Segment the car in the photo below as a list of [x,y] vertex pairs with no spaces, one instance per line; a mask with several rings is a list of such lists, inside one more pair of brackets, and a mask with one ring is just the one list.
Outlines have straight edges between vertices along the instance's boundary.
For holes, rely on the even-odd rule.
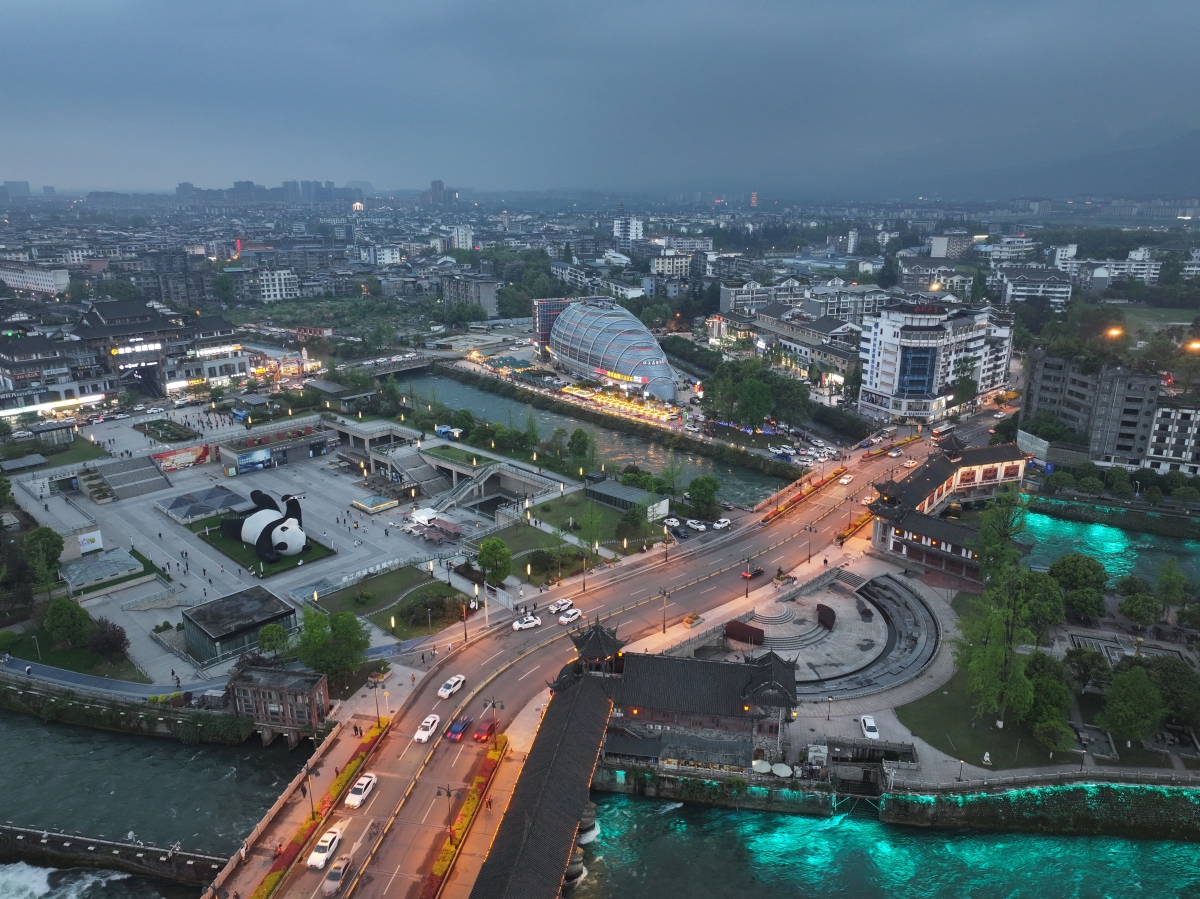
[[437,693],[438,697],[443,699],[447,699],[459,690],[465,681],[465,675],[457,674],[448,679],[439,689]]
[[540,626],[541,622],[540,617],[532,615],[527,615],[513,622],[513,630],[517,631],[534,628]]
[[683,427],[687,432],[699,433],[700,429],[694,425],[688,424]]
[[901,450],[898,449],[888,450],[887,456],[890,458],[899,458],[903,454]]
[[11,437],[14,439],[30,439],[34,437],[34,435],[31,431],[25,430],[20,430],[12,432]]
[[440,716],[435,714],[431,714],[424,719],[418,729],[414,737],[414,741],[422,743],[428,742],[440,724]]
[[131,415],[124,413],[119,413],[112,416],[113,420],[122,420],[129,419]]
[[561,612],[564,612],[572,607],[574,601],[564,598],[551,603],[548,607],[547,611],[551,614],[557,614]]
[[760,566],[756,566],[751,569],[740,571],[742,578],[751,579],[764,575],[764,569]]
[[853,475],[848,474],[840,478],[838,483],[842,485],[847,485],[851,483],[854,479]]
[[914,468],[919,464],[917,460],[909,458],[903,463],[905,468]]
[[324,869],[328,861],[332,858],[342,839],[344,825],[339,824],[326,831],[314,847],[307,860],[307,867],[314,869]]
[[147,414],[165,414],[165,409],[158,407],[151,407],[145,410]]
[[472,718],[468,716],[460,716],[449,726],[445,732],[444,737],[452,741],[457,742],[461,740],[464,734],[473,722]]
[[577,608],[570,608],[559,619],[559,625],[568,625],[579,619],[583,614],[581,610]]
[[1003,412],[998,412],[993,415],[993,419],[1000,420],[1006,418],[1007,413]]
[[331,866],[322,883],[322,895],[326,897],[334,896],[342,887],[349,876],[353,858],[349,855],[340,855]]
[[680,527],[671,528],[671,533],[678,539],[682,540],[691,538],[691,533],[686,528]]
[[768,445],[767,450],[773,454],[778,455],[783,453],[783,449],[780,447]]
[[352,808],[359,808],[377,785],[378,778],[376,774],[368,772],[359,777],[348,793],[345,799],[345,806]]
[[994,434],[996,433],[996,429],[992,428],[987,429],[987,434]]
[[730,519],[726,518],[722,518],[714,522],[712,526],[714,530],[722,530],[730,527],[731,523]]
[[863,505],[869,505],[874,502],[878,498],[872,494],[867,494],[859,501]]
[[706,525],[698,520],[690,519],[685,522],[687,527],[697,531],[698,532],[706,532]]
[[880,739],[879,731],[872,716],[868,715],[863,715],[860,720],[861,729],[865,738],[873,740]]
[[680,526],[680,522],[677,518],[669,517],[664,520],[664,525],[670,528],[675,528]]
[[485,742],[491,739],[495,732],[497,726],[495,720],[489,720],[479,725],[472,738],[477,742]]
[[819,448],[824,448],[825,444],[822,440],[818,439],[813,439],[811,442],[813,445]]
[[735,509],[734,504],[728,501],[722,501],[718,504],[722,507],[721,508],[727,511],[731,511]]
[[683,495],[684,502],[689,503],[691,502],[691,496],[690,492],[685,492]]
[[146,405],[140,403],[133,406],[133,411],[137,412],[141,412],[146,410]]

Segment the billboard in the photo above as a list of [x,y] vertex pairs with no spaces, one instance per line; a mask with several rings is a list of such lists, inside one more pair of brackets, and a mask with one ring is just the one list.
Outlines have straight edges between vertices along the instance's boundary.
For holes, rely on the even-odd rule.
[[237,458],[237,474],[243,474],[271,467],[271,450],[266,447],[248,452],[239,454]]
[[163,473],[172,472],[203,464],[208,461],[211,447],[207,444],[196,446],[170,450],[152,454],[151,457]]
[[99,530],[75,535],[78,542],[79,551],[81,555],[97,551],[103,550],[102,533]]

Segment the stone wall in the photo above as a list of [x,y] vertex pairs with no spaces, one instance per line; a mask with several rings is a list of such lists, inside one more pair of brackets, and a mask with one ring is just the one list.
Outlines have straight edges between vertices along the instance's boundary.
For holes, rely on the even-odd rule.
[[658,770],[628,766],[607,766],[602,762],[593,775],[592,789],[721,807],[759,810],[824,817],[832,816],[832,793],[827,791],[802,791],[790,788],[782,781],[775,787],[769,779],[752,778],[753,782],[737,777],[706,778],[701,773],[694,776],[667,774]]
[[879,819],[886,823],[932,828],[966,828],[976,830],[1113,836],[1200,841],[1200,788],[1114,784],[1077,784],[1008,790],[1004,792],[952,795],[887,794],[883,798]]

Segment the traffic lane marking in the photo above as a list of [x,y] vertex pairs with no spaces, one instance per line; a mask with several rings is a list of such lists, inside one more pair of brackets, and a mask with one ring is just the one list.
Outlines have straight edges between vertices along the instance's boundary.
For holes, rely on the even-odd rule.
[[531,669],[519,678],[517,680],[523,680],[527,677],[532,674],[539,669],[542,665],[538,665]]

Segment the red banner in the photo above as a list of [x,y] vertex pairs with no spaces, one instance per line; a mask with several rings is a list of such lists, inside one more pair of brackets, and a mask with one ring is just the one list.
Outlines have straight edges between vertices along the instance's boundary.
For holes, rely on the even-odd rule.
[[207,444],[172,450],[152,454],[151,457],[163,473],[177,471],[206,463],[209,459],[211,447]]

